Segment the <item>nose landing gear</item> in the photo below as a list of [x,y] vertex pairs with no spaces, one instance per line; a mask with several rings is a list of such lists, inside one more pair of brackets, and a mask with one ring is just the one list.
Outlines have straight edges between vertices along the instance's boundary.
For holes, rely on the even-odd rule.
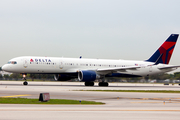
[[23,80],[25,80],[23,83],[23,85],[28,85],[28,82],[26,80],[26,75],[28,74],[22,74],[23,76]]

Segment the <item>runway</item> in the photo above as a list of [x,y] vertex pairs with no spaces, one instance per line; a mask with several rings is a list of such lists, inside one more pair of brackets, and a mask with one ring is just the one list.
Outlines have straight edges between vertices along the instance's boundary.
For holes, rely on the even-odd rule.
[[106,120],[112,119],[115,120],[124,119],[128,120],[133,119],[133,120],[146,119],[150,120],[151,119],[164,120],[175,119],[179,120],[180,106],[180,94],[174,93],[136,93],[114,92],[102,92],[80,91],[73,91],[76,90],[107,90],[105,89],[112,90],[180,90],[180,85],[175,85],[165,86],[162,84],[138,84],[116,83],[110,83],[110,87],[101,87],[97,86],[97,82],[94,87],[85,87],[84,83],[78,82],[29,82],[29,85],[27,86],[22,85],[22,81],[0,81],[0,97],[6,97],[10,96],[30,98],[38,98],[40,93],[45,92],[49,92],[52,100],[53,98],[60,99],[64,99],[85,100],[103,102],[107,104],[103,105],[34,105],[0,104],[0,119],[7,120],[15,120],[13,119],[24,120],[49,119],[56,119],[77,120],[82,119],[93,120],[91,119]]

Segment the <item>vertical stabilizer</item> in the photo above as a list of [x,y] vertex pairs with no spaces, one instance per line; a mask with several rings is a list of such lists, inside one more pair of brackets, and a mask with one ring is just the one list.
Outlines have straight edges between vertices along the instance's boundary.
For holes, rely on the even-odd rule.
[[159,64],[160,63],[164,64],[168,64],[170,60],[172,54],[175,46],[176,44],[176,42],[178,38],[179,34],[171,34],[169,37],[159,48],[147,61],[151,62],[155,62],[155,64]]

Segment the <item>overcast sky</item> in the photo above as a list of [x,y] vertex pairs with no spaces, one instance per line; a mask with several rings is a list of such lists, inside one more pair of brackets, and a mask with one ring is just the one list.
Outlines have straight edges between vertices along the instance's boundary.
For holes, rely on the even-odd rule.
[[[85,58],[119,59],[143,60],[148,59],[169,36],[171,33],[180,33],[180,0],[0,0],[0,66],[6,63],[10,58],[21,56],[32,56],[73,57],[77,58],[82,55]],[[170,64],[180,65],[180,42],[178,42],[174,51]]]

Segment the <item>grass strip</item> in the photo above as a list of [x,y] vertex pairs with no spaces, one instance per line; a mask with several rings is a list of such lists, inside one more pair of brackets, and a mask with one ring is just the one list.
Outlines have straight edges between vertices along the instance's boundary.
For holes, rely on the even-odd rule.
[[180,93],[180,91],[166,90],[79,90],[82,91],[91,91],[104,92],[138,92],[151,93]]
[[90,104],[94,105],[97,104],[97,105],[101,104],[105,104],[101,102],[87,101],[81,101],[81,102],[77,100],[73,100],[59,99],[50,99],[49,101],[45,102],[40,102],[39,99],[35,99],[21,98],[0,98],[0,104],[77,104],[92,105]]

